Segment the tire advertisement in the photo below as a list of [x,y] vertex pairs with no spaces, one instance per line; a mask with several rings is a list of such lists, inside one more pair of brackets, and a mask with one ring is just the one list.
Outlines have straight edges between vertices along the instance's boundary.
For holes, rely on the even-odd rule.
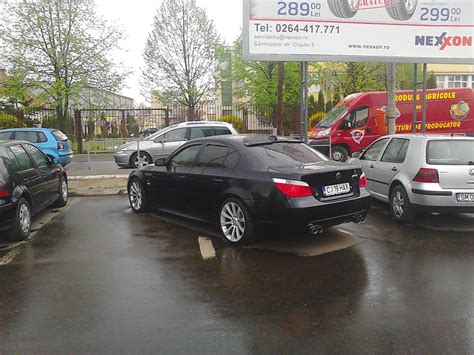
[[474,30],[474,0],[468,0],[244,0],[244,57],[249,60],[312,61],[321,60],[379,61],[474,64],[473,38]]

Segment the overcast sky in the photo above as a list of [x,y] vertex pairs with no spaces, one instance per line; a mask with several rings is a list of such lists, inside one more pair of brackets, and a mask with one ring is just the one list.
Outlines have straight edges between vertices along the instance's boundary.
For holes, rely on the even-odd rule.
[[[106,18],[123,26],[128,36],[126,40],[122,43],[122,47],[128,51],[120,59],[133,71],[126,83],[127,87],[123,89],[122,94],[134,98],[137,104],[142,102],[146,99],[141,97],[139,84],[140,78],[140,69],[143,65],[142,56],[146,39],[152,27],[153,17],[162,0],[142,0],[128,1],[106,0],[97,0],[99,13]],[[209,17],[214,20],[218,32],[225,41],[230,44],[239,36],[242,26],[242,0],[196,0],[199,6],[203,7],[207,12]]]

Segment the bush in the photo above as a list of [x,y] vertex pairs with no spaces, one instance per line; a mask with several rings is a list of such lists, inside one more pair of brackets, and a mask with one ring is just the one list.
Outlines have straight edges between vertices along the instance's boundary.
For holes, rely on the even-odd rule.
[[243,119],[233,115],[225,115],[227,116],[222,116],[218,121],[225,122],[232,124],[236,130],[240,133],[242,133],[244,128],[244,124]]
[[309,122],[308,127],[310,129],[314,127],[316,123],[322,119],[326,114],[325,112],[318,112],[314,114],[309,118]]
[[3,129],[25,127],[25,125],[20,122],[17,117],[3,112],[0,112],[0,130]]

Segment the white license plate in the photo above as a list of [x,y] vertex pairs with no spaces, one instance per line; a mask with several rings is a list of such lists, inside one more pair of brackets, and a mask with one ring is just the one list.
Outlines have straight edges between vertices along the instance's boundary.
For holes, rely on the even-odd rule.
[[456,194],[457,200],[457,202],[474,202],[474,193],[458,193]]
[[323,186],[323,193],[326,197],[338,195],[345,194],[350,192],[350,184],[348,183],[344,183],[342,184],[333,185],[327,186]]

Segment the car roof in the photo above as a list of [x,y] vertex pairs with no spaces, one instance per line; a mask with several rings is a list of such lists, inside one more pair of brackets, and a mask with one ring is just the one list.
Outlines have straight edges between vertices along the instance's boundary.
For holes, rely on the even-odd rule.
[[218,142],[234,144],[250,147],[253,146],[267,145],[279,142],[302,143],[301,141],[279,136],[258,134],[239,134],[237,135],[224,135],[204,137],[199,138],[191,140],[189,143],[206,142]]
[[49,128],[12,128],[8,129],[0,130],[0,132],[6,132],[23,131],[47,131],[49,132],[54,131],[59,129]]
[[167,128],[183,127],[196,126],[221,125],[224,126],[233,126],[230,123],[221,121],[188,121],[186,122],[179,123],[168,127]]
[[27,144],[34,145],[30,142],[21,140],[0,140],[0,147],[5,146],[7,146],[13,144],[19,144],[19,143],[23,144]]

